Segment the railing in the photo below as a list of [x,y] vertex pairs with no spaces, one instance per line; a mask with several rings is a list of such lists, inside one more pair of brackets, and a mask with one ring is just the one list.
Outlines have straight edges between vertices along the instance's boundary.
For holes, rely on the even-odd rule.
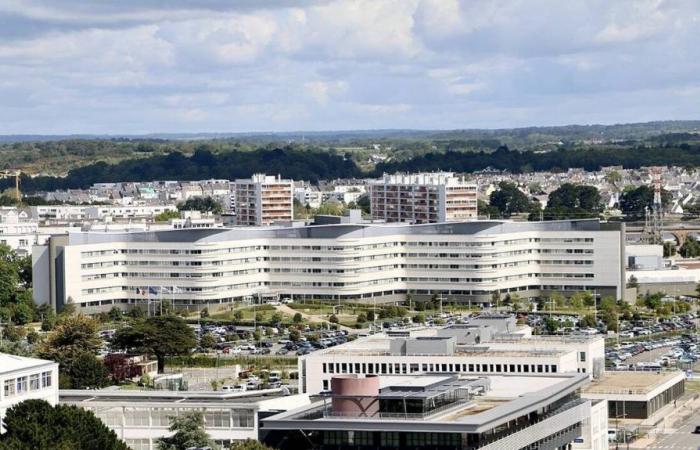
[[421,413],[408,413],[397,412],[393,413],[385,412],[379,412],[369,416],[360,416],[356,414],[332,411],[330,404],[323,412],[323,418],[340,418],[356,420],[422,420],[441,413],[448,411],[457,407],[461,408],[470,405],[464,402],[467,398],[459,398],[446,404]]
[[[573,424],[582,421],[586,416],[586,411],[589,400],[581,399],[575,399],[535,419],[514,428],[509,428],[480,441],[477,446],[470,447],[470,449],[499,450],[504,450],[512,448],[521,448],[526,446],[530,443],[543,439],[557,430]],[[569,425],[564,422],[571,422]]]

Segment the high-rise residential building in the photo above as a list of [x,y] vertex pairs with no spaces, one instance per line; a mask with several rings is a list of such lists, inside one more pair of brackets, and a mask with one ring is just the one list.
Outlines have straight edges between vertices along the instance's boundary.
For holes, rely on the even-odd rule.
[[449,171],[438,173],[400,174],[385,174],[382,179],[369,183],[371,215],[373,219],[382,219],[388,222],[408,222],[418,224],[469,220],[477,218],[477,184],[468,182],[462,177],[458,177]]
[[125,308],[166,298],[179,308],[198,308],[242,300],[257,295],[278,295],[282,298],[373,302],[404,301],[408,294],[420,302],[438,295],[449,301],[489,305],[495,297],[516,294],[524,299],[546,297],[556,291],[567,295],[586,290],[599,297],[610,295],[621,299],[625,278],[623,259],[624,224],[582,220],[535,222],[479,221],[415,225],[401,224],[345,224],[292,227],[207,228],[138,232],[79,232],[51,237],[48,244],[33,247],[33,292],[37,303],[49,302],[59,309],[66,303],[74,302],[85,313],[107,311],[115,304]]
[[236,179],[235,184],[236,214],[236,224],[240,226],[258,226],[269,225],[279,221],[291,221],[293,217],[293,198],[294,184],[292,180],[286,180],[278,176],[268,176],[264,174],[255,174],[249,179]]

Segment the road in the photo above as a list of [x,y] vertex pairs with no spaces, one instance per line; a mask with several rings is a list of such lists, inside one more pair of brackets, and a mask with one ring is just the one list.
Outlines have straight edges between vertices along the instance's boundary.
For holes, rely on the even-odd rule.
[[[700,434],[693,434],[693,431],[697,425],[700,425],[700,414],[691,415],[690,414],[686,420],[676,425],[677,428],[671,429],[667,429],[647,448],[653,450],[696,450],[700,449]],[[610,448],[615,448],[613,443]]]

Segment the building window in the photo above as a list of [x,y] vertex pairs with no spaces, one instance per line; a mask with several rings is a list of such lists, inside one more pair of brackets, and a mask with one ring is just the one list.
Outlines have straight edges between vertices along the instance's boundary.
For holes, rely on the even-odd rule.
[[371,432],[356,431],[353,438],[354,442],[352,443],[356,446],[370,447],[374,445],[373,438],[373,433]]
[[16,382],[17,390],[17,394],[21,394],[26,392],[28,390],[27,387],[28,387],[27,382],[27,378],[28,377],[25,376],[17,378],[17,384]]
[[349,444],[349,439],[348,432],[342,431],[323,431],[323,440],[324,444],[334,446],[345,445]]
[[398,432],[381,432],[380,437],[380,441],[381,447],[394,447],[398,448],[400,445],[400,437]]
[[52,372],[42,372],[42,386],[43,388],[50,387],[52,384]]
[[12,380],[5,380],[4,383],[4,397],[7,398],[11,397],[15,395],[15,379],[10,379]]
[[39,374],[34,374],[30,376],[30,390],[39,390],[40,388],[40,383]]
[[586,352],[580,352],[580,362],[586,362]]

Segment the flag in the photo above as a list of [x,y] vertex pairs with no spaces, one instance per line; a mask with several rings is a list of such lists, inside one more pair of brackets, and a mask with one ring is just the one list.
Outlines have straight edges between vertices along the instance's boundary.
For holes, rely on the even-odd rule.
[[160,288],[162,293],[166,294],[171,293],[171,288],[166,286],[165,287],[161,286]]
[[136,294],[139,295],[145,296],[146,294],[146,289],[136,288]]
[[172,289],[172,293],[179,293],[183,292],[183,290],[176,286],[173,286]]
[[149,287],[148,290],[148,294],[151,295],[158,295],[159,293],[159,288],[157,287]]

